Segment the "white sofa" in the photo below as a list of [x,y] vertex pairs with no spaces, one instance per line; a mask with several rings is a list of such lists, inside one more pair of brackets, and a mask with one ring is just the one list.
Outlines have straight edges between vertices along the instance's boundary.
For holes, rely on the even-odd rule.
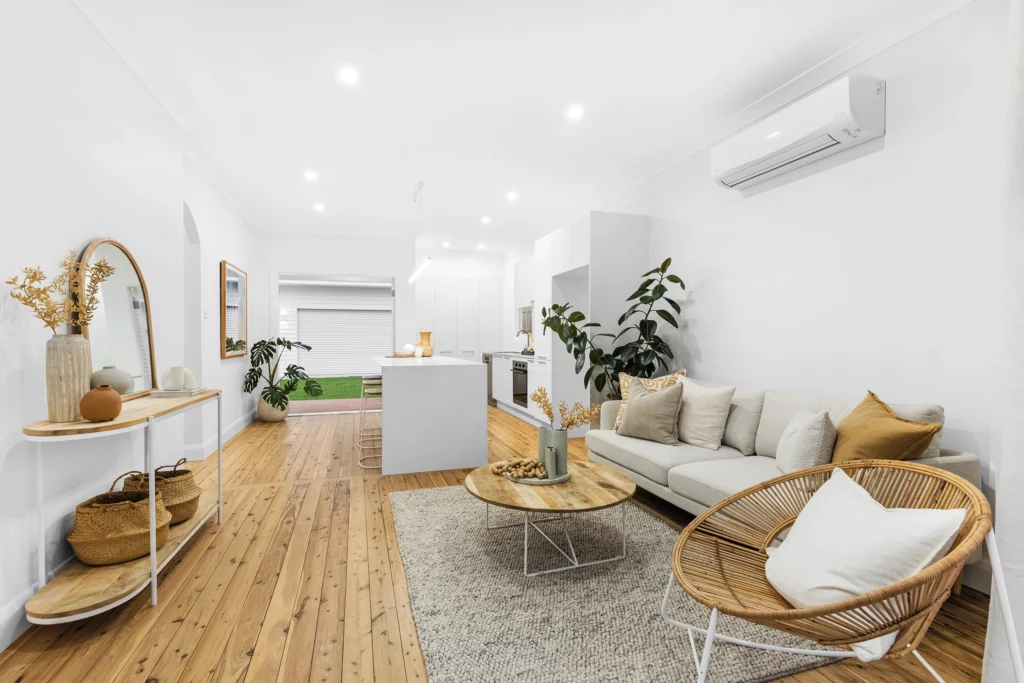
[[[717,451],[687,444],[669,445],[619,435],[613,429],[620,401],[607,401],[601,407],[601,430],[591,430],[585,435],[589,456],[593,461],[616,468],[631,477],[638,486],[695,515],[727,497],[744,489],[783,474],[775,462],[776,450],[783,431],[801,406],[817,411],[826,410],[836,426],[859,402],[807,396],[781,392],[737,388],[733,398],[722,444]],[[914,462],[935,466],[959,475],[981,488],[981,471],[978,456],[969,453],[942,449],[940,430],[922,457]],[[944,422],[944,410],[936,405],[890,405],[899,417],[932,422]],[[708,382],[697,382],[709,386],[722,386]]]

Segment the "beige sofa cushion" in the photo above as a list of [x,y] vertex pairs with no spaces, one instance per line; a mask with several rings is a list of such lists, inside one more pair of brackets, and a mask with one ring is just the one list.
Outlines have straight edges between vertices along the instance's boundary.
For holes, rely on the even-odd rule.
[[[755,451],[755,439],[761,416],[765,394],[764,390],[736,388],[732,398],[722,443],[738,450],[745,455],[753,455]],[[723,388],[724,384],[701,380],[689,380],[701,386],[716,388]]]
[[741,458],[713,461],[696,462],[678,465],[668,472],[668,487],[673,492],[709,507],[738,492],[784,474],[778,467],[774,458],[759,456],[746,456]]
[[732,400],[736,387],[710,387],[696,383],[684,376],[681,381],[684,386],[681,410],[679,416],[679,439],[688,444],[716,450],[721,446]]
[[[805,407],[816,413],[822,411],[827,411],[835,426],[858,405],[859,400],[849,401],[823,397],[816,397],[777,391],[766,391],[755,441],[755,451],[758,456],[776,457],[779,442],[785,429],[801,407]],[[889,404],[896,415],[902,418],[922,422],[944,422],[944,412],[941,406],[933,405],[917,405]],[[942,429],[933,438],[930,444],[921,457],[926,458],[936,457],[940,454]]]
[[677,426],[684,386],[677,384],[652,392],[643,383],[638,383],[632,389],[620,423],[616,431],[618,434],[670,445],[678,445]]
[[738,451],[728,447],[722,447],[715,451],[687,444],[669,445],[623,436],[609,430],[590,430],[586,435],[586,443],[589,450],[656,483],[668,486],[668,471],[681,464],[707,460],[741,459],[745,457]]

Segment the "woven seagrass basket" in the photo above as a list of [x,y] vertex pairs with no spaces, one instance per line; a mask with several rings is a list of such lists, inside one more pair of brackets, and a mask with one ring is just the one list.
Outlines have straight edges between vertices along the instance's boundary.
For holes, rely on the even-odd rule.
[[[108,493],[96,496],[76,506],[73,528],[67,538],[80,561],[89,565],[107,565],[126,562],[149,554],[149,509],[148,490],[114,492],[117,482],[126,475],[121,475],[113,483]],[[159,490],[156,495],[156,539],[158,549],[166,542],[171,516],[165,507]]]
[[[181,466],[187,461],[182,457],[174,466],[164,466],[156,468],[156,489],[163,496],[164,504],[172,516],[170,524],[175,525],[185,521],[195,514],[202,490],[196,482],[192,471]],[[134,470],[124,481],[123,490],[128,491],[148,490],[148,474]]]

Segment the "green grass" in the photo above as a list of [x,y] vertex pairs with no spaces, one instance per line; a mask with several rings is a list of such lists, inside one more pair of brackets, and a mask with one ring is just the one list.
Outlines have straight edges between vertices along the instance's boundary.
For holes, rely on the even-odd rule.
[[356,398],[360,398],[361,376],[348,377],[316,378],[325,392],[320,396],[314,397],[307,395],[303,390],[301,381],[298,389],[289,396],[292,401],[315,400],[322,400]]

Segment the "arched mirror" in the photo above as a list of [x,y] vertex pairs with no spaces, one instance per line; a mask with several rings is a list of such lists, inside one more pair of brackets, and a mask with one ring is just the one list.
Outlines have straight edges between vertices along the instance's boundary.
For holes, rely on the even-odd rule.
[[145,281],[134,259],[124,246],[108,237],[91,242],[82,254],[80,261],[84,266],[102,259],[114,268],[113,274],[99,286],[98,305],[90,324],[81,328],[82,333],[90,342],[93,371],[91,383],[93,387],[106,384],[118,391],[124,400],[145,396],[157,386],[149,300]]

